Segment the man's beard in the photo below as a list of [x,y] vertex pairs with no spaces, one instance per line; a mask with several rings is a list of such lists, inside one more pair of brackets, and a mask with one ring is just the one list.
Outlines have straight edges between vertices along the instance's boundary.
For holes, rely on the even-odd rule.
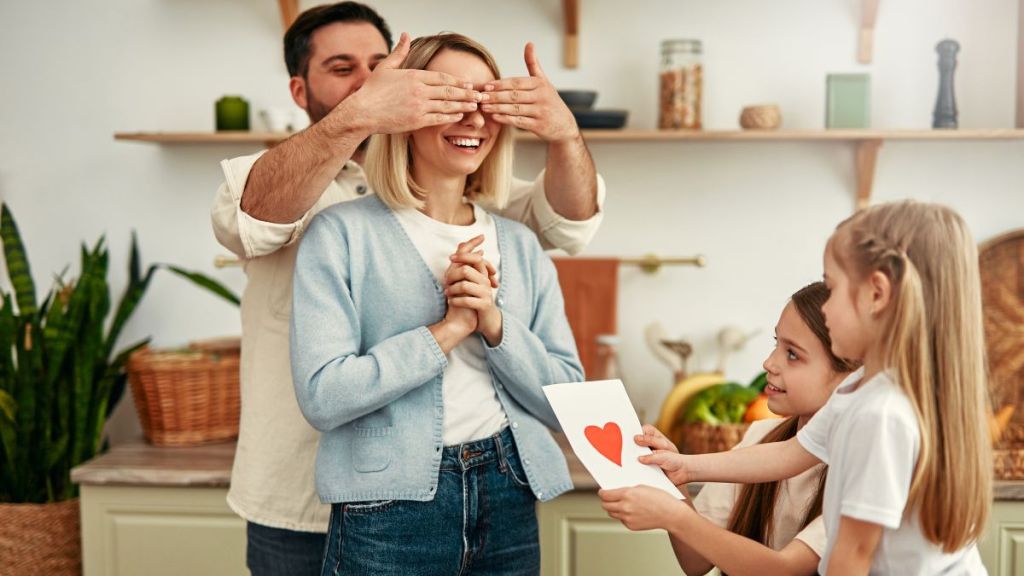
[[[325,117],[332,111],[334,107],[329,106],[320,101],[312,91],[307,80],[306,86],[307,90],[307,113],[312,124],[318,122]],[[369,137],[359,144],[353,155],[354,158],[358,156],[361,160],[364,156],[368,147]]]

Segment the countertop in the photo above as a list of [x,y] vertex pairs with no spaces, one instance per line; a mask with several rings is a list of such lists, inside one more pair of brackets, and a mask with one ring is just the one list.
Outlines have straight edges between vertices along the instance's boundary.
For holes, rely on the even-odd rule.
[[[92,459],[72,470],[71,477],[73,482],[84,485],[101,485],[225,487],[229,485],[235,446],[234,441],[187,447],[163,447],[151,445],[140,439],[136,441],[115,446],[108,452]],[[555,435],[567,458],[571,478],[577,490],[597,490],[597,484],[568,446],[567,440],[561,435]]]
[[[153,446],[141,440],[116,446],[109,451],[73,469],[71,474],[72,482],[84,485],[106,485],[195,487],[226,487],[229,483],[236,443],[230,442],[178,448]],[[570,475],[577,491],[592,491],[597,489],[597,484],[569,448],[563,435],[555,435],[565,454],[569,465]],[[997,481],[994,485],[995,500],[1024,501],[1024,481]]]

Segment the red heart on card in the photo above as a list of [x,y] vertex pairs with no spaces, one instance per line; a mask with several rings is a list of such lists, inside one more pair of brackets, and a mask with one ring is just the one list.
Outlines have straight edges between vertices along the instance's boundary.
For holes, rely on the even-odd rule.
[[619,426],[613,422],[607,422],[603,428],[596,426],[587,426],[584,431],[585,436],[598,452],[617,465],[621,467],[622,450],[623,442],[621,430]]

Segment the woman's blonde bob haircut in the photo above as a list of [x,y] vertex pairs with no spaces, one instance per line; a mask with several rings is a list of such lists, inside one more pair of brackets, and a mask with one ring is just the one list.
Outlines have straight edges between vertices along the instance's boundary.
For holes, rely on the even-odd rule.
[[[425,205],[424,199],[429,193],[414,181],[410,170],[412,159],[409,133],[375,135],[371,138],[367,155],[366,166],[368,181],[381,199],[392,209],[409,208],[422,209]],[[511,181],[511,172],[513,157],[513,134],[510,128],[501,125],[495,144],[477,171],[467,177],[464,195],[470,201],[484,200],[491,207],[501,209],[507,204]],[[421,37],[412,41],[409,52],[400,68],[425,70],[433,58],[443,51],[450,50],[464,52],[478,57],[488,66],[496,80],[501,77],[496,61],[483,46],[468,37],[452,32],[438,35]]]

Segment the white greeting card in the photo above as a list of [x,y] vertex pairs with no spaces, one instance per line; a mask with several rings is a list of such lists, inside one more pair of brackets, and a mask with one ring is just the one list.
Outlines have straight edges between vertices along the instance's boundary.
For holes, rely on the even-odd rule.
[[633,437],[642,433],[642,427],[620,379],[600,381],[547,385],[543,389],[575,454],[603,489],[611,489],[641,485],[647,485],[659,488],[680,499],[685,498],[658,466],[640,463],[637,459],[640,455],[652,453],[649,448],[638,446]]

